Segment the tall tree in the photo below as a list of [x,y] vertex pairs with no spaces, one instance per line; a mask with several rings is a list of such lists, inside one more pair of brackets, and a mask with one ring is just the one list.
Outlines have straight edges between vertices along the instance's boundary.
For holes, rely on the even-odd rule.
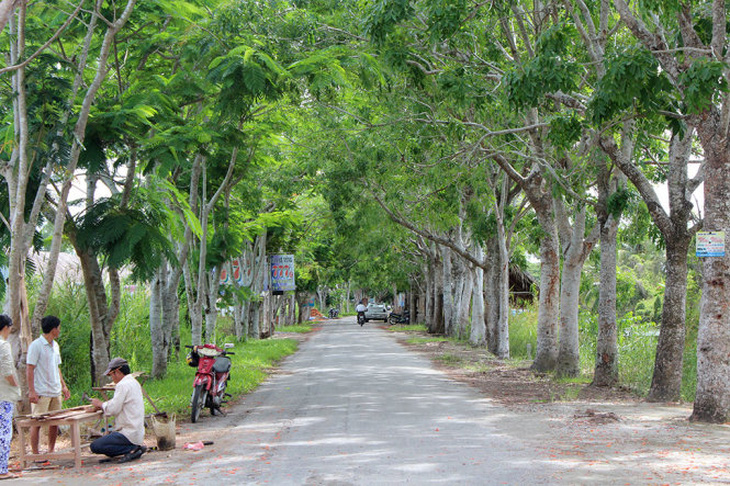
[[[730,71],[727,61],[727,7],[724,1],[703,2],[699,4],[677,1],[662,6],[652,2],[638,10],[630,8],[624,0],[614,0],[614,4],[624,23],[640,45],[651,53],[681,101],[681,120],[696,130],[705,158],[705,179],[704,192],[705,208],[704,229],[727,232],[730,226],[730,173],[727,169],[730,156],[726,128],[730,119],[730,95],[727,88]],[[730,287],[724,284],[730,262],[730,253],[722,257],[707,258],[703,263],[703,287],[697,347],[697,390],[692,419],[715,422],[726,422],[730,414],[730,384],[725,378],[730,372],[730,362],[726,359],[730,351],[730,327],[725,309],[730,301]],[[676,37],[666,36],[669,31],[678,32]],[[682,126],[675,122],[677,132]]]
[[[83,22],[75,22],[81,14],[83,2],[70,14],[54,15],[59,12],[56,6],[40,2],[29,5],[25,2],[11,2],[9,38],[5,45],[9,45],[8,64],[1,69],[10,73],[12,94],[6,91],[4,98],[11,99],[9,115],[13,132],[11,150],[7,157],[3,157],[0,171],[8,184],[10,211],[5,221],[11,232],[8,296],[11,317],[20,330],[20,349],[25,352],[32,336],[27,308],[22,308],[21,303],[26,302],[25,276],[25,262],[52,177],[58,176],[61,187],[55,198],[54,234],[46,279],[34,319],[38,322],[45,311],[45,304],[55,273],[55,262],[60,248],[68,197],[85,138],[88,119],[97,94],[106,79],[115,37],[129,19],[136,2],[130,0],[107,11],[101,1],[92,2],[92,7],[83,13]],[[55,91],[55,109],[48,110],[46,95],[38,89],[47,84],[28,82],[35,75],[51,74],[54,90],[68,82],[61,93]],[[35,194],[28,193],[29,183],[34,175],[40,180]],[[45,110],[46,116],[44,123],[37,123],[33,117],[37,114],[42,116]],[[60,46],[60,51],[49,53],[49,46],[55,42]],[[39,154],[46,158],[45,167],[39,168]],[[25,212],[30,200],[31,210]],[[30,38],[27,33],[40,36]],[[110,13],[112,21],[105,19]],[[57,166],[63,169],[56,174]]]

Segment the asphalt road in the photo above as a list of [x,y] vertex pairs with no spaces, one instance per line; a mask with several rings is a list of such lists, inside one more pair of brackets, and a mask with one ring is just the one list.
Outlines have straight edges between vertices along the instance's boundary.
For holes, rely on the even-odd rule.
[[432,366],[428,360],[402,347],[373,321],[360,328],[351,317],[327,322],[291,356],[271,379],[237,405],[230,407],[226,417],[210,417],[207,411],[198,423],[186,425],[194,439],[214,440],[214,445],[197,452],[182,451],[180,442],[175,452],[151,452],[135,463],[121,465],[95,464],[95,459],[87,460],[82,475],[68,470],[27,474],[18,482],[38,484],[206,484],[338,485],[439,484],[485,485],[498,484],[556,484],[556,464],[534,447],[511,434],[505,434],[501,422],[515,420],[507,411],[484,400],[467,386],[450,380]]

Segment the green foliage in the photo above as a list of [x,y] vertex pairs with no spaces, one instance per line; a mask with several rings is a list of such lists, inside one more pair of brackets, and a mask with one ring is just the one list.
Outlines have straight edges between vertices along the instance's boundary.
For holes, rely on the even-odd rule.
[[550,130],[548,134],[548,138],[555,147],[564,149],[568,149],[581,139],[583,127],[581,121],[574,113],[566,113],[553,116],[550,120]]
[[620,188],[609,196],[606,204],[608,213],[617,218],[619,218],[629,206],[632,197],[635,194],[627,188]]
[[679,81],[684,87],[684,101],[687,114],[697,114],[702,112],[711,107],[721,93],[726,93],[728,89],[728,85],[725,76],[725,64],[717,61],[709,61],[705,59],[698,59],[693,61],[689,68],[680,75]]
[[161,220],[151,206],[128,207],[120,208],[115,200],[105,199],[92,206],[81,219],[77,234],[78,245],[83,249],[89,249],[106,256],[108,265],[118,269],[128,263],[132,263],[134,276],[140,279],[149,278],[165,259],[172,262],[176,262],[176,257],[172,249],[165,226],[161,224]]
[[428,21],[428,30],[431,34],[432,42],[435,42],[441,39],[447,39],[456,33],[462,26],[462,20],[464,15],[469,11],[466,0],[434,0],[429,2],[427,7]]
[[546,94],[560,91],[571,92],[577,88],[577,82],[580,71],[578,65],[570,59],[571,53],[567,50],[575,41],[576,34],[572,26],[562,23],[548,28],[540,37],[537,44],[535,57],[509,71],[504,79],[507,90],[507,95],[511,104],[518,108],[533,107],[538,105]]
[[373,3],[365,19],[365,34],[369,36],[375,45],[382,45],[385,41],[386,37],[394,30],[398,23],[410,17],[414,11],[409,0],[378,0]]
[[208,67],[209,71],[208,78],[221,86],[218,99],[218,107],[223,113],[240,115],[248,113],[255,101],[263,99],[275,99],[280,96],[282,87],[281,80],[289,74],[274,59],[260,49],[245,45],[241,45],[229,51],[223,56],[215,58]]
[[659,65],[655,57],[645,49],[637,47],[632,47],[606,57],[605,65],[606,73],[598,82],[589,107],[589,116],[594,123],[600,124],[617,116],[626,111],[633,111],[643,114],[656,114],[658,110],[670,110],[669,94],[672,93],[672,88],[665,74],[659,69]]

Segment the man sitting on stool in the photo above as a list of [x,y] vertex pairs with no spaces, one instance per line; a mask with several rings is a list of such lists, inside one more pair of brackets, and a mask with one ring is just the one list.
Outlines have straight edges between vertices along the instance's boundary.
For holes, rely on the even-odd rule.
[[116,386],[113,398],[105,402],[93,398],[91,404],[97,410],[103,410],[105,416],[115,415],[115,431],[93,441],[90,446],[91,453],[104,454],[110,457],[124,456],[119,462],[128,462],[139,458],[146,450],[144,443],[144,406],[141,386],[134,377],[130,376],[130,369],[128,363],[125,359],[117,357],[111,360],[104,374],[111,377]]

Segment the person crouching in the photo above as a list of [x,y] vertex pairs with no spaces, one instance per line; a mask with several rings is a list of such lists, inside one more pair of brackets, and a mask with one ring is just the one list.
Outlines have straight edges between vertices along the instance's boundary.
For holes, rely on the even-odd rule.
[[97,454],[103,454],[109,457],[123,456],[120,462],[128,462],[139,458],[146,450],[144,443],[144,406],[141,386],[134,377],[130,375],[130,367],[125,359],[117,357],[111,360],[104,374],[112,379],[115,384],[114,398],[104,402],[96,398],[92,399],[91,404],[96,410],[102,410],[105,416],[115,416],[115,424],[114,431],[93,441],[90,445],[91,452]]

